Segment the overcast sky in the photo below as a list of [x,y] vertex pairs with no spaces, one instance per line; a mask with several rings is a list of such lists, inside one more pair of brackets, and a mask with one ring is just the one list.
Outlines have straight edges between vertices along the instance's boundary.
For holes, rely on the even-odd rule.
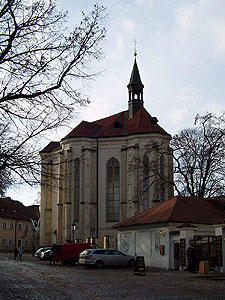
[[[108,15],[106,22],[107,36],[103,46],[105,57],[95,67],[92,71],[105,71],[83,91],[90,96],[91,103],[88,107],[81,110],[74,122],[74,128],[82,120],[90,121],[97,120],[127,109],[128,105],[128,98],[127,85],[129,81],[134,61],[134,40],[137,40],[137,61],[144,89],[144,106],[152,116],[156,116],[159,121],[159,125],[172,135],[186,127],[192,127],[196,113],[203,114],[209,112],[220,113],[225,107],[225,0],[220,0],[99,0],[98,3],[106,7]],[[59,9],[68,11],[70,28],[76,26],[81,19],[81,11],[89,12],[95,1],[89,0],[58,0]],[[24,188],[17,192],[12,189],[7,195],[28,205],[33,204],[39,190]],[[60,140],[70,129],[51,135],[51,140]]]

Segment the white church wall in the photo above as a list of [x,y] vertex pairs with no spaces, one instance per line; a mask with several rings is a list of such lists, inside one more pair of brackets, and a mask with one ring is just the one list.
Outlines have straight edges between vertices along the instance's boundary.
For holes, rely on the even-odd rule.
[[[59,225],[58,216],[59,209],[57,203],[59,200],[59,189],[54,190],[52,194],[52,209],[51,232],[51,238],[52,242],[56,242],[56,236],[54,233],[57,227],[61,225],[62,237],[62,243],[68,239],[72,238],[71,228],[70,227],[74,219],[74,205],[73,201],[74,195],[74,185],[72,177],[66,176],[68,172],[73,172],[73,164],[70,165],[71,160],[80,159],[80,209],[79,222],[76,222],[77,228],[75,234],[75,238],[79,238],[82,240],[90,236],[91,195],[93,195],[93,181],[92,166],[96,156],[92,153],[96,153],[98,145],[98,231],[98,238],[102,240],[105,235],[110,235],[113,245],[116,245],[116,232],[111,228],[116,222],[106,222],[106,194],[107,180],[106,167],[107,161],[114,156],[119,161],[120,167],[120,184],[122,181],[122,168],[126,168],[126,175],[124,180],[126,187],[123,186],[123,193],[126,197],[121,205],[121,210],[123,205],[123,216],[129,217],[134,215],[143,210],[143,206],[138,199],[138,188],[139,184],[138,180],[141,175],[141,170],[130,170],[129,163],[134,157],[138,157],[142,158],[145,146],[150,140],[159,141],[162,136],[155,134],[144,134],[140,135],[135,135],[124,137],[98,139],[98,144],[96,139],[82,138],[63,140],[61,143],[62,154],[56,151],[55,156],[58,160],[61,154],[64,162],[67,158],[69,162],[66,170],[66,163],[60,168],[63,176],[62,183],[62,190],[60,200],[62,205],[61,210],[61,220]],[[45,202],[49,195],[44,196],[45,191],[42,191],[42,210],[46,210]],[[41,233],[42,239],[44,242],[46,230],[42,225]],[[149,203],[149,207],[153,206],[151,203],[151,194],[150,192]],[[43,217],[43,223],[47,220]],[[66,202],[71,203],[66,206]],[[57,174],[60,171],[55,170]],[[120,193],[122,190],[120,186]]]

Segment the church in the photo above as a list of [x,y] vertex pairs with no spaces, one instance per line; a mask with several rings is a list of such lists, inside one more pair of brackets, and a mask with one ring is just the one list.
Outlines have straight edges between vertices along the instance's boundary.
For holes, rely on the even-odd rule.
[[[117,247],[117,235],[116,230],[112,228],[115,224],[157,205],[173,196],[173,187],[171,183],[172,165],[172,156],[169,146],[171,137],[158,123],[157,118],[152,116],[144,107],[143,85],[137,64],[135,52],[134,62],[128,87],[128,93],[127,110],[118,113],[93,122],[83,121],[77,126],[60,141],[49,143],[40,153],[42,161],[41,207],[40,228],[40,246],[49,246],[55,243],[67,243],[75,240],[84,241],[92,238],[99,246],[103,246],[104,237],[109,237],[111,247]],[[149,151],[148,145],[154,145],[154,151]],[[156,151],[160,146],[163,151]],[[151,166],[155,166],[155,173]]]

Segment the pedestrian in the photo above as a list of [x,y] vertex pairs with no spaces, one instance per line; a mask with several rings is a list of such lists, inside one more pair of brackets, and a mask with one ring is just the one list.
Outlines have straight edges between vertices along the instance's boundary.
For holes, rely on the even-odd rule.
[[50,258],[49,256],[50,260],[49,258],[50,262],[50,265],[53,265],[51,264],[55,265],[55,262],[53,258],[53,251],[51,247],[50,252]]
[[186,253],[188,262],[188,271],[192,273],[194,273],[196,270],[196,251],[194,246],[194,242],[192,241],[190,241],[189,244],[190,244],[189,248],[188,248]]
[[18,251],[20,262],[22,260],[23,250],[21,246]]
[[17,247],[15,247],[14,252],[14,260],[17,260],[18,258],[18,251]]
[[35,247],[33,245],[32,250],[32,257],[34,257],[35,251]]

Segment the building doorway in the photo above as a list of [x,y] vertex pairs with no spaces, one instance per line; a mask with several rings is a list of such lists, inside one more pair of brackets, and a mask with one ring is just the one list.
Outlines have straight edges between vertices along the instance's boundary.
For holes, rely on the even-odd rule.
[[196,264],[198,267],[199,269],[199,262],[202,261],[208,261],[209,263],[209,268],[210,270],[214,270],[216,265],[216,237],[210,236],[195,236],[194,239],[195,240],[196,256],[197,263]]
[[173,245],[173,252],[174,256],[173,254],[174,262],[174,269],[175,271],[179,271],[180,263],[180,244],[179,242],[175,242]]
[[18,239],[18,250],[22,245],[22,240],[20,239]]

